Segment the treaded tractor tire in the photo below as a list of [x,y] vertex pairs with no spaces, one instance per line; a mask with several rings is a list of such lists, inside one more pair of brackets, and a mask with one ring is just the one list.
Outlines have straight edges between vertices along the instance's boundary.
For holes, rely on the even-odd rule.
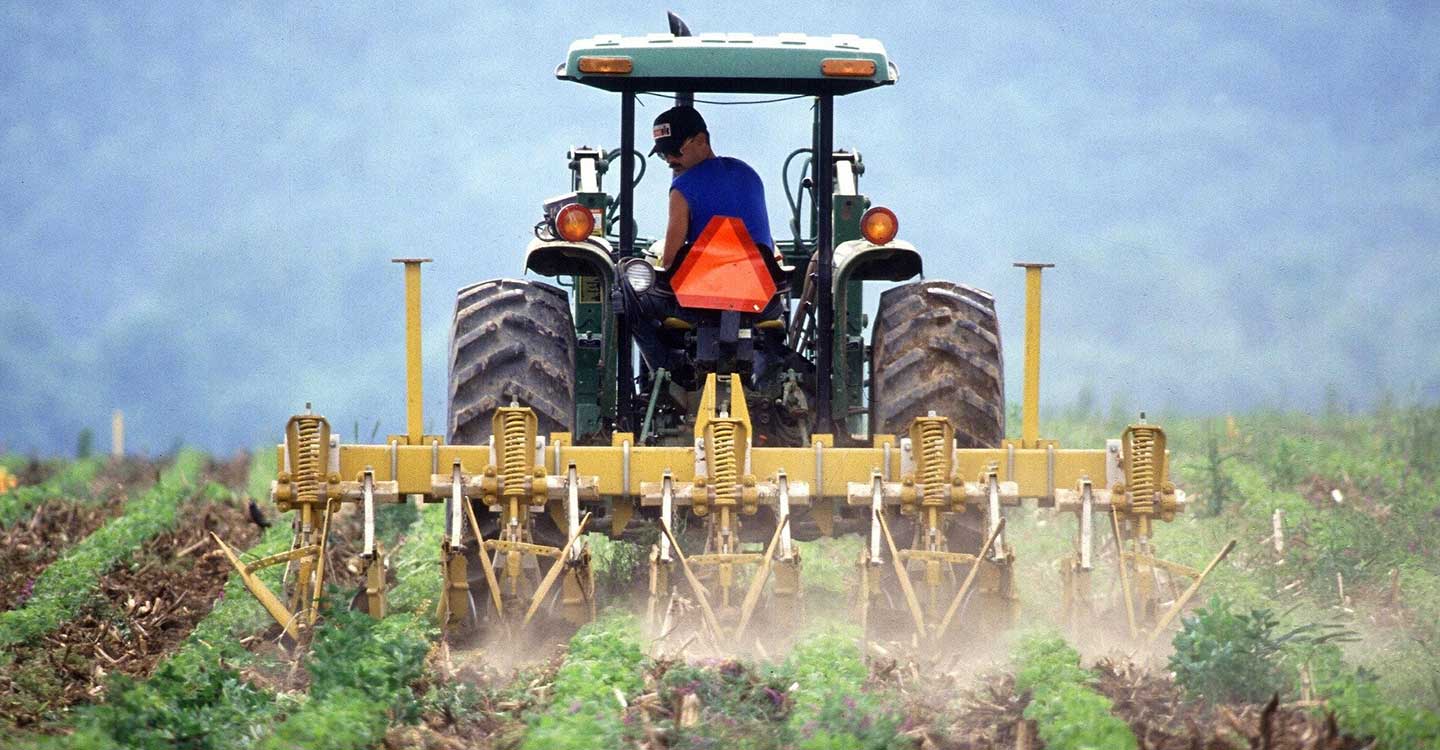
[[575,418],[575,334],[568,296],[558,287],[535,281],[500,279],[469,285],[458,292],[451,334],[447,439],[451,444],[483,444],[490,440],[494,411],[514,401],[533,410],[538,418],[538,436],[558,431],[572,431]]
[[873,433],[906,435],[912,419],[932,412],[949,418],[960,448],[998,447],[1004,437],[1005,410],[1001,340],[993,296],[982,290],[941,279],[909,283],[886,291],[881,296],[872,335],[871,366],[871,424]]

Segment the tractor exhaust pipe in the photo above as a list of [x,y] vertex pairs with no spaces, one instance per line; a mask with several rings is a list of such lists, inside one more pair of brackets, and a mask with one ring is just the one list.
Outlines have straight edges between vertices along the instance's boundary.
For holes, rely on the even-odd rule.
[[[674,11],[667,11],[667,19],[671,35],[677,37],[690,37],[692,33],[687,24]],[[694,103],[694,92],[676,92],[674,97],[675,105],[693,107]]]

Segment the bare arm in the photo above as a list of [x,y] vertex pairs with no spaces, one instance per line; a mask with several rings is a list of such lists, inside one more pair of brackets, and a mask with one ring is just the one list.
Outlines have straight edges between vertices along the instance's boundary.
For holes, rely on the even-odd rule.
[[679,250],[683,246],[688,231],[689,217],[689,210],[687,202],[680,192],[672,189],[669,194],[669,201],[668,220],[663,247],[662,266],[668,270],[671,266]]

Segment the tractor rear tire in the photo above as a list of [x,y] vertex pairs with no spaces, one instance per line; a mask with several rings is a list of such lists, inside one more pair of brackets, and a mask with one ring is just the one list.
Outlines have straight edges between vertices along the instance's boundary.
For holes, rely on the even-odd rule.
[[[493,417],[498,409],[515,403],[531,408],[537,418],[537,437],[573,429],[575,418],[575,333],[568,297],[564,291],[547,283],[499,278],[463,287],[457,294],[450,344],[447,443],[461,445],[485,445],[493,434]],[[479,544],[467,544],[470,592],[475,620],[462,626],[463,630],[484,630],[493,613],[489,590],[479,559]],[[536,543],[557,546],[565,544],[566,534],[556,526],[548,513],[537,514],[533,530]],[[498,531],[496,517],[478,500],[471,501],[484,537],[492,540]],[[460,536],[470,536],[467,528]]]
[[450,344],[447,440],[450,444],[474,445],[487,443],[492,433],[492,419],[497,409],[515,403],[532,408],[538,419],[538,436],[573,430],[575,418],[575,332],[568,297],[561,288],[535,281],[501,279],[469,285],[458,292]]
[[949,418],[960,448],[998,448],[1005,435],[1005,409],[1001,339],[993,297],[985,291],[948,281],[930,279],[894,287],[881,295],[872,336],[871,365],[871,428],[875,434],[907,435],[912,419],[932,413]]

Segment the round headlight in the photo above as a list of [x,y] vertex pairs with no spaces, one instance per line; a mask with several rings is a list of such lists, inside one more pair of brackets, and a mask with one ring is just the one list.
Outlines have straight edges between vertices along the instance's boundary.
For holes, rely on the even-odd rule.
[[632,289],[639,294],[645,291],[654,283],[656,275],[655,267],[645,260],[638,258],[631,258],[624,262],[623,273]]

